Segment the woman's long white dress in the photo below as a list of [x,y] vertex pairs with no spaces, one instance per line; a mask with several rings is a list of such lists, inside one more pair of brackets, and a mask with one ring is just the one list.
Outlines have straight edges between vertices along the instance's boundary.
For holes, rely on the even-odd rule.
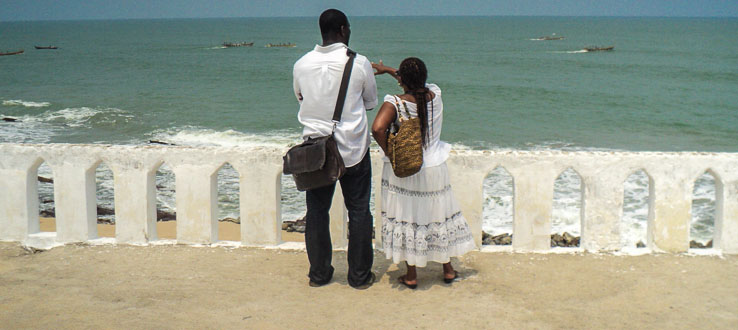
[[[436,95],[428,104],[428,126],[430,138],[424,150],[424,162],[420,172],[405,178],[395,177],[388,159],[384,157],[381,187],[382,245],[388,259],[392,258],[394,263],[405,261],[411,265],[423,267],[430,261],[445,263],[450,262],[450,257],[459,256],[476,248],[468,223],[462,214],[451,187],[448,170],[445,162],[448,157],[450,146],[439,139],[442,126],[443,106],[440,89],[434,83],[426,86]],[[417,117],[417,106],[407,100],[404,104],[412,117]],[[395,105],[395,96],[386,95],[384,101]]]

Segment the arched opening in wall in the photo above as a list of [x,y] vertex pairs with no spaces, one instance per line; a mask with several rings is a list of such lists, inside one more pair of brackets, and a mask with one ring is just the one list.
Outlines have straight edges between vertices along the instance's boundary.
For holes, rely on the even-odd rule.
[[217,181],[218,201],[217,206],[218,210],[217,214],[218,222],[218,239],[224,241],[241,241],[240,196],[239,172],[228,163],[225,163],[217,172]]
[[514,182],[513,178],[505,168],[498,166],[486,176],[483,182],[483,195],[484,201],[482,213],[483,219],[482,224],[484,245],[512,245],[512,240],[513,230]]
[[54,176],[51,167],[44,161],[37,169],[38,190],[40,231],[43,232],[56,232],[55,202],[54,191]]
[[96,169],[95,177],[96,179],[96,200],[98,236],[101,237],[115,237],[115,223],[114,200],[114,179],[112,170],[104,163],[101,163]]
[[625,248],[645,248],[648,243],[648,221],[650,209],[649,201],[650,199],[650,189],[652,185],[652,180],[648,174],[643,170],[638,170],[630,175],[624,182],[623,209],[620,230],[620,236],[621,246]]
[[581,234],[581,214],[582,192],[582,182],[581,178],[577,172],[570,167],[558,176],[554,183],[553,206],[552,210],[551,247],[579,247]]
[[692,216],[690,224],[690,248],[712,248],[714,236],[717,213],[716,206],[716,176],[709,171],[705,171],[701,176],[697,178],[694,184],[692,198],[692,208],[691,210]]
[[290,175],[281,175],[281,195],[280,199],[281,207],[281,237],[282,241],[291,242],[304,242],[306,206],[305,192],[301,192],[297,190],[293,177]]
[[155,176],[156,190],[156,198],[157,204],[156,208],[157,234],[158,239],[176,239],[176,200],[175,177],[174,173],[168,165],[164,162],[158,169]]

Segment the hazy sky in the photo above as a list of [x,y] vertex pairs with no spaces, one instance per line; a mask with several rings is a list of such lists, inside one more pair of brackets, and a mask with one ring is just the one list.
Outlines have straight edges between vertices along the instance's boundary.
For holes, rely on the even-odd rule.
[[491,16],[498,15],[513,15],[596,16],[653,16],[690,17],[738,16],[738,0],[491,0],[483,1],[399,0],[353,0],[331,1],[286,0],[92,0],[0,0],[0,21],[144,18],[238,17],[252,17],[317,16],[326,8],[339,8],[350,16],[465,15]]

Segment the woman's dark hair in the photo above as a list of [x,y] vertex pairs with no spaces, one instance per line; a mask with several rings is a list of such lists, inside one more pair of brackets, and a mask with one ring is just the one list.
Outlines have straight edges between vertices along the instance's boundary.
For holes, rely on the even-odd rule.
[[[423,61],[415,57],[410,57],[403,60],[400,65],[397,73],[400,77],[402,82],[407,88],[407,93],[411,94],[416,99],[417,111],[420,123],[422,145],[426,146],[429,140],[428,119],[428,112],[427,103],[430,101],[427,96],[430,92],[426,86],[427,74],[427,70]],[[430,114],[432,117],[433,109],[433,105],[431,102],[431,110]]]

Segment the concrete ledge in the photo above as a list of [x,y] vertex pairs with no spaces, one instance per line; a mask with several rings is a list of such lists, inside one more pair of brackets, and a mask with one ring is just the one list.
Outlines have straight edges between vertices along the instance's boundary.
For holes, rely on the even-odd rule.
[[[116,244],[162,244],[157,240],[154,174],[161,164],[167,163],[176,174],[177,230],[176,244],[218,244],[216,209],[216,173],[227,162],[240,174],[241,197],[241,244],[245,246],[280,246],[281,192],[281,158],[286,149],[261,147],[247,148],[46,144],[0,144],[0,240],[37,243],[42,246],[53,243],[85,242],[97,239],[94,171],[103,162],[113,170],[115,184]],[[482,223],[482,186],[484,178],[497,167],[503,167],[514,179],[514,233],[511,251],[550,251],[551,215],[554,179],[565,170],[572,169],[580,176],[583,185],[581,251],[620,251],[620,224],[622,213],[623,183],[629,175],[639,170],[645,171],[651,180],[648,223],[648,249],[657,252],[680,253],[688,251],[692,187],[697,177],[707,171],[715,178],[716,187],[715,252],[730,254],[738,254],[738,153],[660,152],[613,152],[487,151],[453,150],[448,162],[454,193],[481,249]],[[37,169],[45,161],[55,173],[55,199],[57,210],[57,232],[53,238],[47,234],[39,236]],[[331,212],[334,247],[345,248],[346,215],[341,194],[336,192]],[[379,182],[381,160],[378,152],[372,152],[375,184]],[[380,202],[373,213],[378,220]]]

